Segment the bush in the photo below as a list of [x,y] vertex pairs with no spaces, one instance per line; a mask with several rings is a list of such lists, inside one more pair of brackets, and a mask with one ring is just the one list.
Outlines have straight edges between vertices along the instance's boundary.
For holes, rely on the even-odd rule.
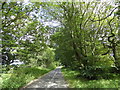
[[3,72],[1,73],[7,73],[10,69],[11,68],[13,67],[9,65],[2,65],[1,71]]
[[[110,74],[109,73],[109,67],[110,69],[113,65],[114,67],[114,62],[111,57],[110,57],[106,55],[107,56],[89,56],[84,58],[84,64],[85,66],[80,69],[81,75],[79,75],[83,77],[91,80],[104,78],[108,78]],[[107,77],[105,77],[106,74]]]
[[30,75],[35,77],[36,78],[39,76],[44,74],[48,72],[50,70],[45,68],[31,67],[24,67],[22,68],[18,68],[18,69],[14,71],[14,74],[20,75],[24,73],[24,74],[28,75],[26,74],[30,74]]
[[97,68],[93,66],[87,66],[83,68],[80,70],[80,76],[81,76],[90,80],[99,79],[100,79],[102,75],[101,74],[105,73],[101,68]]
[[98,61],[94,64],[99,67],[108,69],[109,68],[115,66],[114,60],[111,56],[107,55],[102,55],[104,56],[98,56]]
[[[33,65],[35,65],[42,66],[46,68],[55,68],[55,65],[52,64],[54,64],[55,56],[54,49],[52,48],[47,47],[41,54],[41,55],[36,57],[39,59],[35,62],[34,63],[37,63]],[[31,63],[32,65],[34,60],[35,61],[36,60],[31,59]]]

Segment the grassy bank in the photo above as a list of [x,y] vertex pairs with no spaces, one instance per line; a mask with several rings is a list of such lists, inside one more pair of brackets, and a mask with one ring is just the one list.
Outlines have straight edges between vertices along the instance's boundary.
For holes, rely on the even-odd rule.
[[80,74],[78,71],[73,71],[69,69],[62,69],[62,72],[65,78],[65,79],[69,85],[70,88],[116,88],[120,87],[119,84],[120,86],[120,75],[115,75],[115,77],[110,79],[104,79],[94,80],[90,80],[80,77],[77,76]]
[[46,73],[47,73],[53,69],[53,68],[50,69],[38,67],[20,67],[15,70],[11,70],[7,73],[1,74],[0,80],[0,84],[1,84],[0,88],[19,88],[24,86],[31,81],[38,78],[39,77],[45,74]]

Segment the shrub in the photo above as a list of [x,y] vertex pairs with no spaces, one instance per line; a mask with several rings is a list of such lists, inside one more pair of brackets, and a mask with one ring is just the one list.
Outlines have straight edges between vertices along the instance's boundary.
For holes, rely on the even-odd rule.
[[[84,64],[85,66],[80,69],[81,75],[79,75],[83,77],[91,80],[103,78],[108,78],[110,76],[109,71],[109,67],[110,69],[113,65],[114,67],[114,61],[113,61],[111,57],[110,59],[110,57],[106,55],[107,56],[89,56],[84,58]],[[105,77],[106,74],[107,77]]]
[[96,79],[100,79],[101,77],[101,73],[105,73],[104,72],[101,68],[97,68],[94,66],[87,66],[83,68],[80,70],[80,76],[81,76],[88,79],[92,80]]

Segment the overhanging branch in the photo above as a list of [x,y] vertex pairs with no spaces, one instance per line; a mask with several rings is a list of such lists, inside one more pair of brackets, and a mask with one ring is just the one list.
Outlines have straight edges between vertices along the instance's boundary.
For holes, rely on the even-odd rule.
[[111,12],[110,14],[105,17],[98,20],[93,20],[89,19],[93,22],[100,21],[104,20],[110,16],[111,16],[115,9],[119,8],[117,7],[115,7]]

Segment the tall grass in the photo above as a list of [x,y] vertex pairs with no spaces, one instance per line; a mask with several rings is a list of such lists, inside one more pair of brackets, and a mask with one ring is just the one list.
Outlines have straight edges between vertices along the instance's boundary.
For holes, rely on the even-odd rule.
[[12,71],[12,73],[8,74],[10,73],[4,74],[2,74],[1,77],[1,84],[2,82],[1,88],[18,88],[22,87],[32,80],[37,78],[50,71],[51,69],[42,68],[36,67],[19,67],[21,68],[17,68],[17,69]]

